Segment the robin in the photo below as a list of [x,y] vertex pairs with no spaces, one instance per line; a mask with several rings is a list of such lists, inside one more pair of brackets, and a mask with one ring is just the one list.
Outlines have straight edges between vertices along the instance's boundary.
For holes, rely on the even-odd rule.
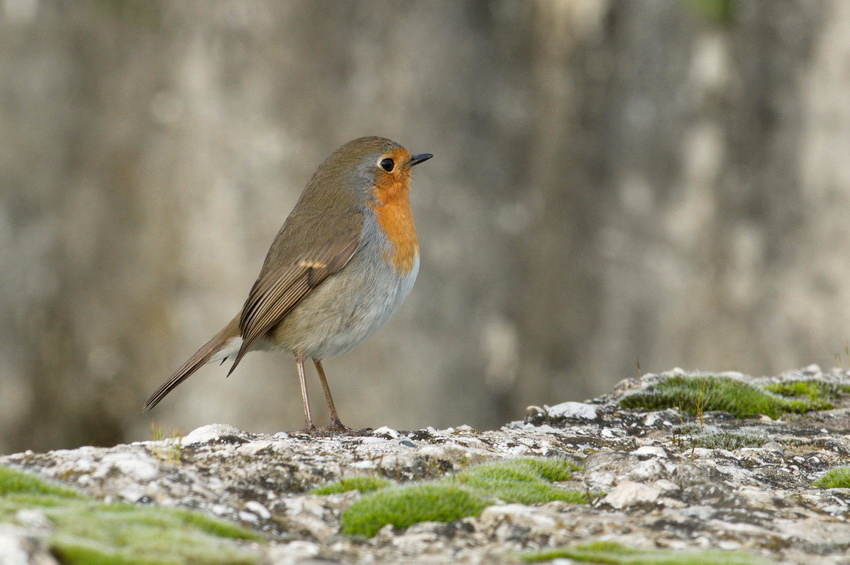
[[255,350],[283,350],[295,355],[307,431],[315,431],[308,399],[304,363],[307,358],[313,359],[331,415],[328,430],[347,431],[336,411],[321,361],[347,352],[365,340],[384,324],[410,292],[419,270],[419,247],[409,202],[409,186],[412,167],[433,157],[428,153],[412,155],[398,143],[382,137],[361,137],[341,146],[318,167],[272,243],[261,270],[240,313],[184,363],[148,398],[143,410],[150,410],[178,385],[207,362],[233,360],[228,377],[247,352]]

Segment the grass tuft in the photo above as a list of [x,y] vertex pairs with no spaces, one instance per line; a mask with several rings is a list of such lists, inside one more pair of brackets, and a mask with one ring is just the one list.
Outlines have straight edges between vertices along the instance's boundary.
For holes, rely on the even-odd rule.
[[151,446],[149,449],[151,454],[163,463],[179,466],[182,460],[183,449],[182,442],[183,433],[172,430],[167,437],[163,429],[154,420],[151,424],[151,441],[156,442],[163,442],[163,440],[170,440],[158,446]]

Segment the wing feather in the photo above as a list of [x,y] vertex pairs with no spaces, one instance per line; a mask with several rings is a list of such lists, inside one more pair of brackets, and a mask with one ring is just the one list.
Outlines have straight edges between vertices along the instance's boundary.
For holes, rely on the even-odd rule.
[[334,241],[310,253],[302,255],[298,260],[279,268],[264,271],[255,283],[243,308],[239,321],[239,326],[243,341],[228,375],[232,372],[254,343],[282,320],[292,308],[328,277],[338,272],[350,261],[361,241],[358,234],[352,238]]

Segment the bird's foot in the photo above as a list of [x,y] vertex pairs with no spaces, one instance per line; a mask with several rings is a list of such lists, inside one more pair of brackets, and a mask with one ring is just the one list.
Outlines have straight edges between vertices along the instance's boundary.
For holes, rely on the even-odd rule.
[[321,431],[328,433],[350,433],[354,431],[345,425],[337,418],[332,418],[330,424],[322,428]]
[[354,430],[346,426],[337,420],[338,421],[332,421],[329,425],[319,428],[312,424],[301,429],[296,432],[298,434],[302,434],[314,436],[353,433]]
[[295,433],[301,434],[314,435],[321,432],[321,430],[311,423],[302,428]]

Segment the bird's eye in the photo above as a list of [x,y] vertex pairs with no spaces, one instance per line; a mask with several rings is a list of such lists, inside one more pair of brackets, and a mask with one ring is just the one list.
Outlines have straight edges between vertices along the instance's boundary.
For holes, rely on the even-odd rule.
[[389,158],[385,158],[381,160],[379,164],[381,168],[387,172],[391,172],[393,169],[395,164],[393,159]]

